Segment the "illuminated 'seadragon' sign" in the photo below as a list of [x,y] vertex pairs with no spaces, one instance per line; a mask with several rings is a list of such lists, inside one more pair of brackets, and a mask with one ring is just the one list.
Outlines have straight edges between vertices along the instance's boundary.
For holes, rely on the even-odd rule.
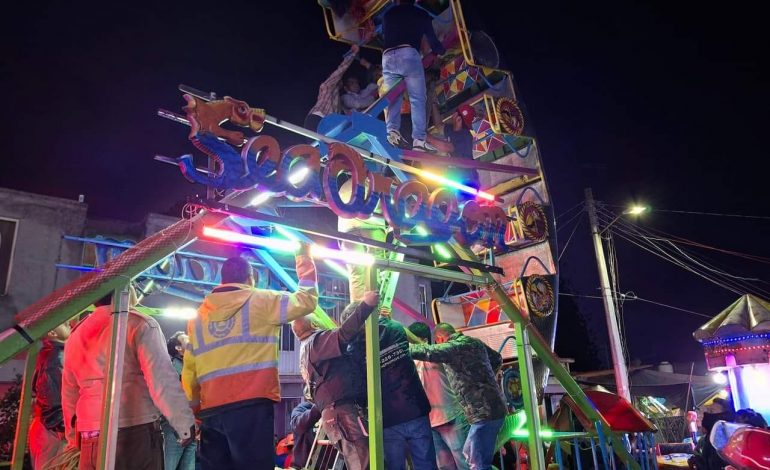
[[[338,217],[366,219],[372,216],[378,206],[387,223],[394,229],[394,236],[403,243],[414,245],[449,241],[453,234],[458,243],[468,246],[478,242],[488,246],[504,247],[507,218],[504,210],[495,206],[483,206],[472,200],[459,205],[454,190],[440,187],[430,191],[424,183],[414,180],[399,183],[382,174],[369,171],[357,151],[342,143],[328,144],[327,163],[322,169],[320,150],[316,147],[304,144],[292,146],[282,152],[276,139],[265,134],[246,140],[239,153],[233,146],[243,143],[242,133],[222,129],[224,142],[217,137],[219,126],[202,125],[202,108],[221,122],[241,111],[243,124],[255,130],[255,117],[262,110],[254,110],[244,103],[227,98],[222,101],[205,102],[186,96],[189,104],[186,109],[192,128],[190,137],[195,146],[219,163],[219,172],[213,176],[197,171],[191,155],[180,157],[178,161],[183,173],[190,181],[221,189],[248,189],[258,185],[280,196],[295,199],[323,200]],[[311,173],[300,182],[295,184],[289,181],[288,175],[298,165],[305,165]],[[338,181],[341,174],[348,174],[352,191],[347,199],[341,195]],[[415,235],[408,233],[419,225],[427,231],[428,235]]]

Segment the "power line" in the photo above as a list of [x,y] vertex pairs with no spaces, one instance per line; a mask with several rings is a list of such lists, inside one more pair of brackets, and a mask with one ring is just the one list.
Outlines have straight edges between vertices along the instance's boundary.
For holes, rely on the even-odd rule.
[[[770,220],[770,216],[749,215],[743,214],[719,213],[696,211],[675,210],[663,209],[659,209],[649,209],[650,211],[657,212],[661,212],[676,213],[696,215],[716,216],[725,217],[742,218],[753,219],[766,220]],[[608,205],[614,207],[625,207],[618,205]]]
[[581,210],[584,203],[585,202],[581,200],[579,203],[567,210],[563,212],[555,217],[557,220],[561,218],[568,213],[581,206]]
[[[721,278],[722,283],[735,287],[746,292],[751,292],[753,288],[765,295],[770,295],[770,294],[757,286],[748,283],[740,282],[743,280],[752,280],[758,282],[765,282],[759,279],[741,277],[732,275],[704,262],[694,259],[694,255],[689,254],[675,245],[670,240],[666,240],[670,245],[684,257],[684,259],[678,259],[675,255],[668,252],[660,245],[655,243],[656,237],[650,237],[648,232],[640,227],[622,220],[619,225],[623,227],[627,230],[626,234],[630,236],[641,238],[642,242],[662,253],[673,260],[676,260],[676,264],[687,264],[701,275],[699,268],[712,272]],[[603,215],[609,217],[611,213]],[[699,267],[692,267],[693,264]]]
[[581,210],[575,214],[566,222],[559,224],[556,229],[557,232],[562,229],[566,227],[572,222],[583,214],[585,212]]
[[[742,289],[738,289],[733,285],[728,285],[700,272],[674,257],[660,246],[645,239],[643,235],[639,235],[631,232],[627,232],[616,230],[612,230],[612,232],[629,242],[657,256],[699,276],[739,295],[743,295]],[[641,241],[637,240],[641,237]]]
[[[660,245],[654,242],[635,226],[628,224],[624,221],[618,221],[620,222],[612,231],[612,232],[629,242],[688,271],[739,295],[750,293],[762,292],[762,296],[766,296],[770,294],[760,288],[725,276],[718,273],[714,274],[705,273],[697,265],[693,266],[693,261],[685,259],[681,259],[666,250]],[[605,217],[609,217],[613,214],[601,214]]]
[[[584,219],[585,218],[580,218],[577,223],[576,223],[565,244],[560,254],[558,255],[557,262],[560,261],[567,248],[568,247],[571,240],[577,229],[581,224]],[[585,212],[581,212],[581,214],[585,214]]]
[[[679,311],[707,318],[713,318],[713,316],[678,307],[659,302],[654,301],[647,299],[641,298],[633,294],[633,297],[626,296],[626,300],[632,301],[633,300],[637,300],[649,303]],[[580,294],[576,294],[561,292],[557,295],[564,296],[575,297],[580,298],[599,299],[603,299],[603,296]],[[622,297],[626,294],[621,294]]]

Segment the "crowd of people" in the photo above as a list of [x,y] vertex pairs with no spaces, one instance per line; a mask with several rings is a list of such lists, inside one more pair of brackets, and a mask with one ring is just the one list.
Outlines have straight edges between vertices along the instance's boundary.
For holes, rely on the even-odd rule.
[[695,445],[694,455],[688,461],[690,468],[700,470],[723,470],[728,463],[723,460],[713,443],[711,437],[714,428],[721,422],[734,423],[764,429],[769,428],[763,416],[752,409],[743,409],[735,411],[731,402],[722,398],[715,398],[698,416],[697,434],[700,436]]
[[[115,453],[116,469],[274,469],[273,407],[281,398],[277,366],[280,326],[289,323],[300,342],[300,367],[307,398],[291,414],[293,454],[290,465],[301,469],[307,461],[313,441],[314,424],[318,423],[344,458],[348,470],[369,469],[369,446],[364,323],[373,313],[378,315],[385,467],[403,470],[410,461],[412,469],[490,469],[497,435],[507,408],[494,376],[501,365],[501,356],[476,339],[460,334],[449,324],[437,324],[434,337],[426,324],[414,323],[408,329],[391,318],[375,291],[364,291],[342,312],[339,327],[329,329],[312,313],[317,307],[318,295],[315,266],[305,244],[295,258],[299,289],[294,293],[255,288],[255,274],[246,258],[228,258],[221,267],[221,284],[208,294],[185,332],[176,332],[166,341],[156,320],[129,308]],[[112,300],[111,294],[95,302],[96,309],[71,330],[66,324],[55,329],[44,339],[34,378],[35,410],[29,433],[30,451],[35,470],[44,468],[66,449],[80,449],[79,469],[95,469],[99,458],[106,364],[110,357]]]

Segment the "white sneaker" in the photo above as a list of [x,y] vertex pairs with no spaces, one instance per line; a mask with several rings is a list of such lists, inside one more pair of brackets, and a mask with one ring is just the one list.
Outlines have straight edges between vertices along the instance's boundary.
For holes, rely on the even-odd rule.
[[413,142],[412,150],[427,152],[434,152],[438,150],[433,146],[424,140],[415,139]]
[[398,131],[394,130],[388,132],[387,141],[392,145],[396,147],[402,147],[406,145],[406,141]]

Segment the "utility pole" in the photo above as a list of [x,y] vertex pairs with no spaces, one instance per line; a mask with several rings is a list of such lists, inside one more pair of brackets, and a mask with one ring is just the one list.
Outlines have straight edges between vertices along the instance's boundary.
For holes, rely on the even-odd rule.
[[627,368],[621,342],[615,308],[614,296],[610,284],[596,211],[596,207],[591,188],[585,189],[586,207],[589,217],[596,257],[609,336],[617,394],[631,402]]

